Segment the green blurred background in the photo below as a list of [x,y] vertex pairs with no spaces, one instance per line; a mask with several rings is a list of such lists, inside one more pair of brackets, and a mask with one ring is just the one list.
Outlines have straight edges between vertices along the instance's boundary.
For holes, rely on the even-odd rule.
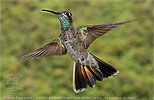
[[[48,96],[55,97],[88,97],[92,98],[97,97],[103,98],[104,97],[134,97],[137,99],[153,99],[153,71],[152,67],[153,41],[153,28],[152,1],[149,0],[133,1],[120,0],[116,1],[112,0],[108,1],[107,0],[97,1],[94,0],[90,1],[67,1],[62,0],[57,1],[45,0],[13,0],[15,1],[7,0],[1,0],[1,62],[1,73],[0,77],[1,97],[9,96],[30,97],[37,97],[41,96],[44,97]],[[95,41],[93,43],[90,47],[91,52],[104,61],[110,64],[119,70],[121,72],[116,76],[105,79],[101,82],[97,82],[95,88],[88,87],[84,92],[79,94],[75,94],[72,89],[72,77],[73,61],[67,53],[65,56],[56,56],[39,59],[23,61],[17,61],[17,58],[21,56],[39,48],[45,44],[51,41],[60,34],[60,24],[56,16],[52,14],[40,11],[43,9],[48,9],[56,11],[64,11],[64,10],[72,12],[74,21],[74,26],[77,27],[81,25],[92,24],[107,24],[134,19],[138,19],[138,20],[121,26],[109,32]],[[11,100],[9,99],[2,98],[6,100]]]

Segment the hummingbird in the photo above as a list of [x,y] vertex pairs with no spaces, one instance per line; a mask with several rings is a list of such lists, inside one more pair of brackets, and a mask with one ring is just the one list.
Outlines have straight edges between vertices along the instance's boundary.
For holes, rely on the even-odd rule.
[[101,81],[105,78],[115,75],[116,75],[120,72],[119,71],[110,65],[100,59],[91,53],[89,49],[88,49],[91,43],[99,37],[106,33],[114,28],[118,27],[118,26],[129,22],[131,21],[124,21],[116,23],[109,24],[91,25],[86,25],[80,26],[76,28],[73,26],[73,22],[72,13],[68,11],[65,11],[59,12],[43,9],[42,11],[50,12],[51,13],[55,14],[58,18],[60,22],[61,26],[61,32],[59,36],[55,39],[49,43],[38,49],[37,49],[30,53],[19,58],[19,60],[21,60],[34,59],[34,58],[38,59],[42,57],[52,56],[57,55],[64,55],[68,52],[69,56],[70,55],[74,61],[73,76],[73,89],[75,93],[79,93],[84,91],[88,84],[90,87],[94,87],[97,81]]

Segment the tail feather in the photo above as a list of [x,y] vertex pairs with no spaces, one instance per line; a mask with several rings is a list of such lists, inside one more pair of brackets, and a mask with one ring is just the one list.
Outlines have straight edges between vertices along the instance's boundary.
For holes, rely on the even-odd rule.
[[120,72],[115,69],[115,68],[108,64],[104,62],[92,54],[91,54],[98,63],[99,68],[101,72],[102,72],[104,77],[107,77],[115,75],[119,73]]
[[96,83],[96,80],[101,81],[102,81],[103,78],[115,75],[117,72],[118,74],[118,71],[110,65],[104,62],[95,56],[91,54],[96,61],[97,61],[98,65],[94,66],[88,66],[82,65],[78,62],[80,61],[75,62],[73,74],[73,88],[75,93],[77,93],[81,92],[85,90],[87,83],[90,87],[94,87]]
[[92,74],[94,76],[96,80],[101,81],[102,81],[103,77],[103,75],[101,71],[96,67],[87,67]]
[[84,89],[86,88],[86,82],[83,75],[81,71],[81,64],[77,62],[76,62],[74,66],[73,77],[73,88],[75,93],[81,92],[85,90]]
[[90,87],[94,87],[96,83],[96,81],[94,77],[87,67],[86,66],[82,67],[83,69],[84,74],[83,74],[85,79],[87,83]]

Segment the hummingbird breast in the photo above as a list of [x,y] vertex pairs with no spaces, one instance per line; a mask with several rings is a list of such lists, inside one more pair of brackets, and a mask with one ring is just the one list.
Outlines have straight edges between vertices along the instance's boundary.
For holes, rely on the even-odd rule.
[[74,29],[76,28],[71,28],[73,29],[70,29],[62,31],[61,36],[61,40],[62,42],[65,46],[67,50],[67,51],[74,61],[78,61],[83,65],[89,65],[91,66],[96,65],[96,61],[95,60],[90,53],[90,51],[89,50],[85,48],[83,40],[81,39],[80,32],[79,34],[77,30]]
[[80,59],[81,56],[86,56],[87,54],[87,49],[84,48],[84,44],[80,37],[78,32],[77,31],[73,26],[72,28],[68,28],[68,29],[62,31],[61,36],[61,40],[62,42],[65,46],[67,50],[67,51],[69,54],[73,59],[74,60],[76,61]]

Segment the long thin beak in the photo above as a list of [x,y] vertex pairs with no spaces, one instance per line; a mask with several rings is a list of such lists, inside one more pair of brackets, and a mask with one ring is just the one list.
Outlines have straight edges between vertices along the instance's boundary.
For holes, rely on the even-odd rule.
[[43,9],[42,11],[45,11],[50,12],[56,14],[62,14],[60,12],[50,11],[52,10],[47,10]]

